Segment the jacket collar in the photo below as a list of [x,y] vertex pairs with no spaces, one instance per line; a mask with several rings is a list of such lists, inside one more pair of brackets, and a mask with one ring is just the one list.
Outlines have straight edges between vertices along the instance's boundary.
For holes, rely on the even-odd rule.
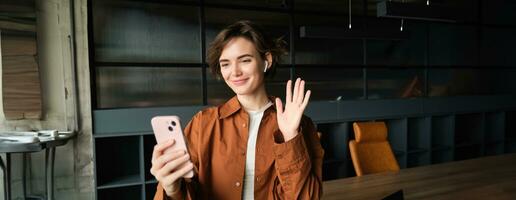
[[[236,95],[223,104],[218,107],[219,115],[219,119],[222,119],[228,117],[232,115],[238,111],[242,108],[240,103],[238,100],[237,96]],[[269,100],[271,101],[273,105],[270,106],[267,110],[271,109],[271,108],[275,110],[276,109],[275,102],[275,98],[277,97],[272,96],[268,96]]]

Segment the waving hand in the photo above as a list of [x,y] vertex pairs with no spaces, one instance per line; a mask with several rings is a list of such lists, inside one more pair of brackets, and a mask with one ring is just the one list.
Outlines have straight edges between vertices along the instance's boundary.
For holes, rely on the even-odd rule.
[[304,111],[309,101],[311,91],[309,90],[305,93],[304,89],[305,85],[305,81],[299,78],[295,81],[293,92],[292,89],[292,82],[290,79],[287,83],[286,88],[286,97],[285,107],[284,109],[281,99],[277,98],[276,99],[277,120],[279,128],[283,135],[285,143],[286,142],[298,135],[298,129]]

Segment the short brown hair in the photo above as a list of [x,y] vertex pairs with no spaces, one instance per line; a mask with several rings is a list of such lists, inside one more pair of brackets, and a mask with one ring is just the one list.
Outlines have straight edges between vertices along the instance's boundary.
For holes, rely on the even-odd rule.
[[270,76],[274,75],[277,63],[280,62],[281,56],[286,54],[286,48],[285,50],[286,43],[282,37],[275,39],[273,39],[267,35],[259,25],[247,20],[242,20],[234,23],[221,30],[209,47],[207,58],[207,62],[213,75],[220,77],[221,75],[219,59],[226,44],[232,39],[238,37],[244,37],[253,43],[260,56],[264,59],[267,52],[270,52],[272,59],[272,63],[265,75]]

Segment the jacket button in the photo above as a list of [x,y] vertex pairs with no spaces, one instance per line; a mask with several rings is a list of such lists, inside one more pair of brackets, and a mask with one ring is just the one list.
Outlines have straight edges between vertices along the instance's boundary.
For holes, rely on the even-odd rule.
[[236,182],[235,185],[237,187],[239,187],[241,185],[240,182]]

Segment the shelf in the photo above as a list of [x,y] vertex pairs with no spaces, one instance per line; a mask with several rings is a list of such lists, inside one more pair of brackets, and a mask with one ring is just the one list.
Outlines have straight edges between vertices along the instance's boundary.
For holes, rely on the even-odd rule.
[[110,187],[118,185],[130,184],[134,184],[138,182],[142,182],[140,171],[140,136],[126,136],[123,137],[95,138],[94,142],[95,146],[96,168],[96,181],[97,187]]
[[403,151],[403,154],[397,154],[397,155],[395,154],[396,161],[398,162],[400,168],[403,169],[407,167],[407,156]]
[[323,181],[332,180],[342,178],[349,177],[348,172],[348,170],[347,161],[344,161],[332,159],[327,161],[323,163],[323,171],[322,169],[323,177]]
[[484,149],[484,155],[487,156],[495,155],[499,155],[504,153],[504,143],[502,142],[496,142],[498,143],[493,143],[485,144]]
[[408,148],[407,152],[417,151],[423,149],[429,149],[431,145],[431,134],[430,136],[431,128],[431,118],[427,117],[423,117],[425,118],[409,118],[408,121],[408,131],[407,135],[408,139]]
[[323,165],[326,164],[332,164],[345,162],[347,160],[342,160],[330,158],[331,159],[324,159],[323,161]]
[[323,123],[317,124],[317,130],[322,133],[320,142],[325,151],[325,157],[332,158],[340,160],[344,160],[348,158],[349,153],[349,149],[348,144],[350,134],[354,139],[354,135],[351,129],[350,123],[342,122],[344,123]]
[[153,132],[123,132],[119,133],[101,133],[93,134],[93,137],[96,138],[103,138],[116,137],[133,136],[137,136],[144,135],[153,134]]
[[344,177],[352,177],[356,176],[356,174],[353,164],[352,160],[348,160],[345,162],[346,172],[345,170],[346,176]]
[[418,148],[413,148],[415,149],[410,149],[406,152],[409,154],[421,153],[425,153],[428,152],[428,149]]
[[393,149],[393,152],[396,157],[398,156],[402,156],[405,155],[405,152],[400,150]]
[[436,149],[435,148],[444,146],[445,147],[449,147],[453,146],[454,141],[453,143],[454,137],[453,138],[454,124],[454,117],[452,116],[435,116],[431,118],[431,143],[432,149]]
[[120,187],[136,185],[138,185],[142,184],[141,178],[139,174],[133,174],[135,175],[130,175],[123,177],[118,177],[111,180],[110,181],[98,186],[97,185],[97,189],[103,189]]
[[507,140],[497,140],[495,141],[490,141],[483,143],[486,145],[491,145],[502,144]]
[[145,197],[146,197],[145,199],[149,200],[154,198],[155,192],[156,194],[157,183],[149,183],[145,185]]
[[516,140],[508,140],[510,141],[506,141],[505,146],[505,153],[516,153]]
[[385,120],[388,130],[388,140],[395,154],[396,155],[400,155],[399,152],[405,152],[407,149],[407,119],[403,118],[404,119],[393,119]]
[[457,161],[471,159],[476,158],[482,156],[482,145],[476,144],[472,145],[469,145],[455,148],[454,153],[454,160]]
[[431,161],[430,154],[428,151],[422,151],[424,152],[409,153],[407,157],[407,166],[408,168],[421,166],[430,164],[430,159]]
[[143,153],[144,167],[145,181],[152,180],[154,179],[154,177],[150,172],[151,166],[152,168],[152,162],[151,162],[154,145],[156,145],[155,135],[145,135],[143,136],[144,144],[144,149]]
[[455,135],[454,140],[455,146],[459,146],[462,144],[477,143],[481,143],[483,138],[484,132],[484,114],[463,114],[461,115],[457,115],[455,121]]
[[435,146],[434,148],[433,146],[431,150],[434,151],[440,151],[449,150],[453,148],[450,146]]
[[152,179],[147,180],[146,179],[145,184],[149,184],[158,183],[158,181],[154,178]]
[[325,151],[325,158],[323,162],[323,180],[331,180],[341,178],[349,177],[348,172],[348,167],[347,162],[351,160],[349,156],[349,149],[348,144],[350,137],[355,138],[352,129],[349,122],[338,122],[334,123],[317,123],[317,129],[321,134],[321,144]]
[[505,138],[508,140],[512,140],[516,139],[516,111],[507,111],[505,115],[505,129],[506,127],[505,134]]
[[488,112],[490,113],[485,113],[485,133],[484,142],[488,143],[497,141],[501,141],[504,139],[505,129],[505,113],[503,112]]
[[97,199],[100,200],[124,199],[139,199],[143,197],[142,188],[141,184],[136,186],[130,186],[124,187],[112,188],[98,189],[97,192]]
[[480,146],[481,144],[482,143],[468,142],[462,142],[464,143],[457,144],[453,147],[457,148],[461,148],[473,146]]
[[442,163],[447,162],[453,161],[453,150],[450,148],[446,148],[448,149],[442,149],[436,150],[431,152],[431,163],[434,164]]

